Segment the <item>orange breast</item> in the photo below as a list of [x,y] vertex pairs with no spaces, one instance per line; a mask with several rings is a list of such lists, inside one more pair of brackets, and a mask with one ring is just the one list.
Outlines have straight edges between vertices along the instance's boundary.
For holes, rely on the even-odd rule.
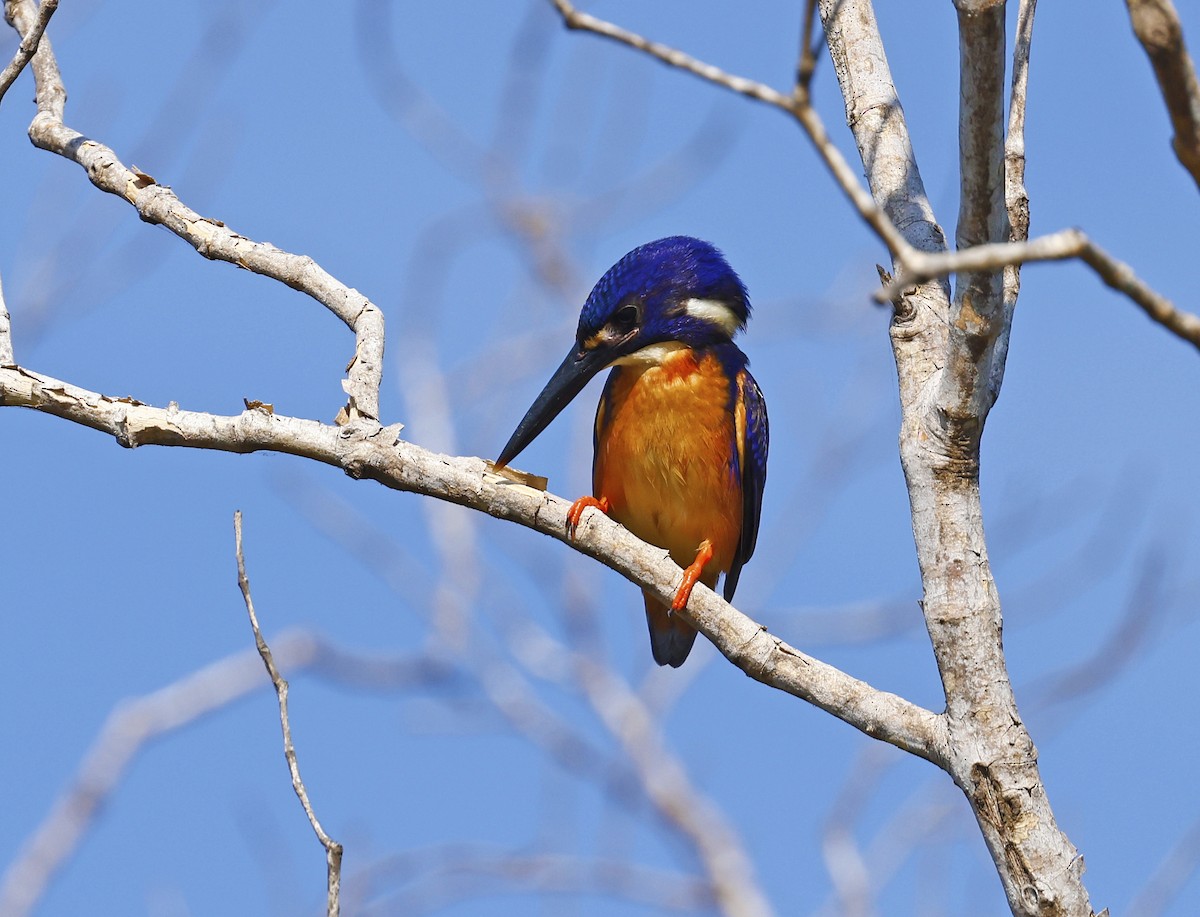
[[742,523],[742,494],[734,470],[734,430],[728,379],[718,359],[708,354],[698,362],[693,351],[684,349],[669,354],[660,365],[630,365],[616,367],[608,391],[609,398],[597,418],[598,438],[594,474],[595,496],[608,498],[611,516],[639,537],[668,550],[675,561],[684,567],[693,561],[701,541],[708,538],[715,554],[702,579],[710,588],[731,565]]

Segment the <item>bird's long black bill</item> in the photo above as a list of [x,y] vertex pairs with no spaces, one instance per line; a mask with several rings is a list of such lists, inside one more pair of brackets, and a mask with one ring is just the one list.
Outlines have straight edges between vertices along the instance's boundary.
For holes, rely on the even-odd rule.
[[599,371],[606,367],[605,357],[598,350],[584,351],[572,350],[560,365],[524,417],[495,462],[496,466],[505,466],[544,430]]

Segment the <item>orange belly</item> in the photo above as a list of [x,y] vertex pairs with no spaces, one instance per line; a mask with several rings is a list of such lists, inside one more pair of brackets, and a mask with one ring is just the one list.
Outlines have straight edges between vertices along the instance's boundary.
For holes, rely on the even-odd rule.
[[593,481],[595,496],[608,499],[611,516],[643,540],[668,550],[675,562],[685,567],[693,561],[702,540],[709,539],[714,553],[700,580],[711,588],[732,563],[742,523],[742,497],[735,470],[733,422],[728,379],[719,361],[710,354],[697,361],[693,352],[685,349],[669,354],[660,365],[616,367],[598,418],[598,438]]

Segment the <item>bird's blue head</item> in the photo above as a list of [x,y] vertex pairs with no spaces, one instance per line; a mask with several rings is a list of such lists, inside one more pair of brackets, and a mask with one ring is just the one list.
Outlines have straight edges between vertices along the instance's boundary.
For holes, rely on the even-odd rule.
[[750,310],[746,288],[720,252],[708,242],[685,236],[671,236],[637,247],[612,266],[594,287],[581,312],[576,341],[579,351],[599,350],[611,358],[606,365],[652,344],[675,341],[694,347],[726,341],[745,326]]
[[671,236],[637,247],[612,266],[594,287],[581,312],[574,346],[529,410],[495,463],[501,467],[513,458],[541,432],[599,371],[617,364],[633,363],[654,364],[680,345],[699,348],[729,341],[748,322],[750,307],[745,287],[723,256],[712,244],[687,236]]

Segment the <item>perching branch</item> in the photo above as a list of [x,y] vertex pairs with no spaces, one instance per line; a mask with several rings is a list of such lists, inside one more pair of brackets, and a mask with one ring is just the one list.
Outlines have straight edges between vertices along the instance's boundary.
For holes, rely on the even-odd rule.
[[269,675],[277,696],[285,756],[294,790],[315,834],[326,852],[327,866],[327,917],[338,917],[340,909],[341,870],[343,847],[325,832],[311,805],[306,788],[299,771],[298,760],[292,739],[288,705],[289,686],[279,670],[269,647],[262,635],[254,608],[244,558],[242,532],[242,515],[239,509],[234,516],[235,546],[238,585],[244,600],[255,640],[256,649]]
[[[165,409],[102,395],[17,367],[0,369],[0,406],[25,406],[105,432],[123,446],[172,445],[239,453],[274,451],[300,456],[342,469],[353,478],[375,480],[392,489],[422,494],[466,506],[524,525],[572,545],[668,601],[679,584],[680,570],[663,550],[646,544],[606,517],[588,514],[574,541],[566,537],[566,514],[571,501],[512,483],[489,472],[483,459],[439,455],[397,439],[398,428],[363,422],[340,427],[272,413],[262,406],[233,417],[181,410],[175,404]],[[697,586],[688,610],[695,623],[728,659],[754,679],[808,701],[869,734],[934,762],[943,755],[942,723],[936,714],[871,686],[784,643],[708,589]]]

